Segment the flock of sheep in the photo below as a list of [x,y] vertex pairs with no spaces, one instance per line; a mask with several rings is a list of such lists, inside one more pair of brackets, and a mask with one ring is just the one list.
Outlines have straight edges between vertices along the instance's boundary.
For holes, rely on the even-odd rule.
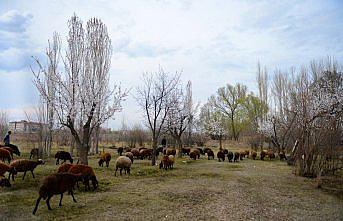
[[[79,164],[73,164],[73,159],[70,153],[65,151],[58,151],[55,155],[57,166],[60,160],[65,161],[57,168],[57,173],[51,174],[45,177],[39,189],[39,196],[36,202],[33,214],[35,214],[41,199],[46,200],[47,207],[51,211],[50,200],[53,195],[60,195],[59,207],[62,205],[63,194],[66,192],[72,196],[74,202],[76,202],[73,192],[75,184],[79,188],[79,182],[83,183],[86,191],[90,189],[89,181],[92,181],[93,191],[99,186],[93,168],[87,165]],[[30,160],[34,156],[38,156],[38,148],[31,149],[30,159],[18,159],[14,160],[13,154],[20,156],[20,152],[17,146],[12,145],[10,146],[0,146],[0,158],[3,162],[0,162],[0,186],[7,187],[11,187],[10,180],[12,175],[12,182],[19,171],[24,173],[22,179],[24,180],[27,171],[31,171],[32,177],[35,178],[33,171],[37,166],[45,163],[42,159]],[[126,148],[120,147],[117,149],[119,157],[115,160],[115,177],[119,168],[121,176],[124,169],[125,174],[130,175],[130,170],[134,159],[151,159],[153,153],[153,149],[143,148]],[[257,152],[251,151],[232,152],[225,149],[220,149],[217,153],[218,162],[225,161],[226,156],[229,162],[236,162],[250,156],[254,161],[257,157]],[[158,147],[156,153],[157,157],[160,153],[163,155],[160,161],[159,168],[167,170],[174,168],[175,156],[177,152],[175,148],[169,148]],[[180,153],[184,156],[189,156],[189,158],[195,160],[200,158],[200,155],[206,155],[208,160],[214,159],[214,151],[207,147],[205,148],[182,148]],[[103,168],[104,162],[108,168],[111,160],[111,153],[102,153],[98,162],[99,166]],[[271,151],[261,151],[259,159],[264,160],[265,156],[271,159],[275,158],[275,154]],[[280,160],[287,158],[282,151],[279,155]],[[8,171],[8,179],[3,175]],[[8,165],[4,162],[8,161]]]

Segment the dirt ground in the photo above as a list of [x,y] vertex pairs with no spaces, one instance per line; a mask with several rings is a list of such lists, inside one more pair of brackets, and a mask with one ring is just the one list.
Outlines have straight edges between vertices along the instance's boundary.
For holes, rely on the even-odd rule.
[[[294,176],[291,168],[284,162],[277,160],[265,161],[246,159],[237,163],[219,162],[215,160],[207,160],[204,156],[199,160],[193,161],[186,157],[178,159],[174,169],[166,171],[150,166],[150,162],[146,160],[136,160],[132,167],[132,175],[114,176],[114,160],[112,159],[109,168],[100,168],[97,164],[97,157],[90,157],[90,165],[94,167],[99,181],[99,187],[96,191],[85,192],[83,187],[75,192],[76,204],[66,193],[63,199],[62,207],[58,207],[59,196],[54,196],[51,201],[52,211],[48,211],[45,202],[42,200],[36,215],[32,215],[32,211],[37,198],[40,181],[43,177],[57,170],[54,159],[47,159],[45,165],[39,166],[35,169],[36,180],[29,173],[23,182],[21,172],[17,177],[11,188],[0,188],[0,220],[126,220],[312,220],[343,220],[343,197],[337,193],[315,188],[315,180]],[[28,156],[26,152],[24,158]]]

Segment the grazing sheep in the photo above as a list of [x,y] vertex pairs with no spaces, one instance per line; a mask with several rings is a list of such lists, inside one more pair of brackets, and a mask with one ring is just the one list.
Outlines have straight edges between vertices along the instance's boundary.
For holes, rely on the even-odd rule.
[[98,162],[99,166],[102,167],[103,167],[103,163],[106,162],[106,167],[110,166],[109,165],[110,159],[111,161],[111,157],[110,153],[102,153],[100,158]]
[[214,158],[214,152],[211,150],[207,150],[207,153],[206,151],[208,158],[209,161],[210,159],[211,156],[213,160]]
[[39,149],[37,148],[33,148],[30,152],[30,160],[31,158],[31,157],[36,156],[38,159],[39,153]]
[[175,156],[176,154],[176,149],[174,148],[165,148],[163,152],[164,154],[169,156],[170,155],[171,155]]
[[116,166],[115,175],[116,177],[116,173],[119,167],[120,169],[120,175],[122,175],[122,172],[123,168],[126,174],[127,172],[130,176],[130,170],[132,162],[131,162],[130,158],[129,158],[125,156],[119,156],[121,157],[117,158],[116,162]]
[[139,159],[140,155],[139,149],[135,148],[134,148],[132,149],[131,150],[132,155],[133,153],[134,158]]
[[122,154],[124,150],[124,148],[123,147],[119,147],[117,150],[118,155],[121,156],[122,156]]
[[268,151],[267,154],[269,158],[269,160],[276,158],[275,157],[275,155],[273,151]]
[[20,156],[20,152],[18,147],[15,145],[11,144],[8,144],[4,146],[10,148],[11,148],[13,153],[17,155],[18,156]]
[[73,163],[73,160],[70,153],[65,151],[58,151],[55,155],[56,160],[57,158],[56,163],[57,166],[59,163],[60,158],[62,161],[63,159],[65,163],[67,159],[68,161],[69,159],[70,163]]
[[238,161],[240,157],[240,153],[239,152],[235,152],[234,155],[234,162],[238,162]]
[[[34,174],[33,172],[35,168],[39,165],[41,165],[45,163],[42,159],[34,160],[22,159],[18,159],[11,162],[10,165],[11,166],[15,168],[17,172],[24,172],[24,174],[22,178],[23,181],[25,177],[27,171],[31,171],[32,177],[35,178]],[[12,175],[12,179],[14,182],[14,175]]]
[[212,151],[212,149],[207,147],[204,148],[204,153],[207,153],[208,151]]
[[0,187],[11,187],[11,185],[9,179],[6,178],[2,176],[0,176]]
[[131,152],[128,152],[124,155],[129,158],[130,158],[131,162],[132,164],[134,160],[133,155]]
[[245,151],[241,151],[240,153],[239,151],[239,156],[240,160],[243,160],[245,156]]
[[191,150],[189,147],[183,147],[181,150],[182,155],[189,155]]
[[61,164],[58,168],[57,174],[58,173],[68,172],[69,170],[73,165],[73,164],[72,164],[65,163]]
[[234,157],[234,156],[233,152],[229,151],[227,155],[229,163],[230,162],[232,162],[232,160]]
[[12,159],[10,151],[6,150],[7,149],[0,148],[0,158],[4,163],[7,159],[8,163],[10,163]]
[[38,208],[41,199],[46,199],[46,203],[49,210],[52,210],[50,206],[50,199],[51,199],[53,195],[59,195],[59,193],[61,197],[59,202],[59,206],[63,206],[62,205],[63,194],[67,191],[72,197],[74,202],[76,202],[73,192],[73,189],[75,185],[78,181],[82,181],[82,175],[80,174],[74,174],[70,173],[66,172],[68,173],[62,173],[52,174],[46,177],[45,177],[39,190],[39,196],[36,202],[35,207],[33,211],[33,214],[35,214]]
[[165,170],[170,169],[174,168],[173,167],[173,165],[175,161],[175,159],[173,155],[164,155],[159,165],[160,170],[161,169],[164,168]]
[[143,148],[141,149],[139,155],[140,153],[141,160],[145,159],[146,158],[151,159],[151,158],[153,154],[153,150],[151,149]]
[[73,174],[77,174],[81,173],[82,174],[83,182],[85,186],[85,191],[90,190],[89,180],[93,181],[92,182],[93,188],[94,191],[98,186],[98,182],[95,174],[93,168],[87,165],[80,164],[78,165],[72,165],[68,171],[68,172]]
[[281,151],[279,154],[279,156],[280,160],[284,160],[282,159],[286,160],[287,160],[287,159],[286,155],[284,151]]
[[16,175],[17,173],[16,169],[14,167],[0,162],[0,176],[4,176],[4,175],[7,171],[9,174],[8,178],[9,180],[12,173],[12,176]]
[[203,149],[199,147],[195,148],[198,150],[199,150],[199,151],[201,155],[205,155],[205,153]]
[[249,150],[245,150],[245,157],[247,157],[248,159],[250,152]]
[[200,159],[200,151],[197,149],[192,149],[189,155],[191,159],[196,160],[196,159]]
[[251,154],[252,159],[255,160],[257,156],[257,152],[256,151],[252,151]]
[[264,160],[264,159],[267,154],[267,152],[263,150],[262,150],[260,154],[260,159],[263,160]]
[[0,149],[4,149],[10,152],[11,158],[12,159],[14,159],[13,154],[13,149],[9,147],[4,146],[0,148]]
[[228,150],[226,149],[223,150],[223,151],[226,156],[228,154]]
[[223,150],[219,150],[217,154],[218,161],[220,162],[221,161],[225,161],[225,154]]

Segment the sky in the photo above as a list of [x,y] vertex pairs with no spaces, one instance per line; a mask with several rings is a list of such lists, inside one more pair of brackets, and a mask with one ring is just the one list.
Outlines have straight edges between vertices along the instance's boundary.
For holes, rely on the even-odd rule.
[[111,84],[119,84],[124,88],[131,89],[128,99],[123,103],[123,111],[115,115],[113,120],[107,123],[106,127],[119,128],[123,121],[129,125],[143,122],[144,118],[134,98],[136,87],[140,85],[143,72],[156,72],[160,66],[171,74],[182,70],[182,82],[192,81],[194,100],[203,104],[220,87],[230,84],[243,83],[252,91],[256,91],[256,71],[258,62],[265,66],[271,75],[276,68],[286,70],[293,66],[307,65],[313,59],[319,60],[331,55],[341,63],[343,56],[343,1],[308,1],[230,0],[144,0],[91,0],[87,1],[67,0],[32,0],[28,1],[0,0],[0,110],[7,112],[10,120],[21,120],[26,118],[24,112],[32,112],[39,101],[38,90],[33,86],[31,67],[36,68],[33,56],[45,61],[44,53],[48,41],[55,31],[59,33],[65,47],[68,28],[67,21],[75,12],[85,23],[92,17],[100,18],[107,26],[113,47],[113,55],[111,59]]

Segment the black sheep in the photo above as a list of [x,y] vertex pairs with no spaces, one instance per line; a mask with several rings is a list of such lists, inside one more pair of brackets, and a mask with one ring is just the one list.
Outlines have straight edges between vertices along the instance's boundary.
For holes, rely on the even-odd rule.
[[75,185],[78,181],[82,181],[82,175],[80,174],[74,174],[70,173],[66,172],[68,173],[58,173],[50,175],[44,178],[44,179],[39,191],[39,196],[36,202],[36,204],[34,210],[33,209],[33,214],[35,214],[38,208],[39,203],[42,198],[45,200],[46,198],[46,203],[49,210],[52,210],[50,206],[50,199],[51,199],[53,195],[59,195],[59,193],[61,197],[60,199],[59,206],[62,206],[63,192],[64,194],[67,190],[69,192],[72,197],[74,202],[76,202],[75,197],[74,199],[73,189]]
[[119,156],[122,156],[122,154],[124,150],[124,148],[123,147],[119,147],[117,150]]
[[229,151],[227,155],[229,163],[230,161],[231,163],[234,156],[233,152]]
[[214,158],[214,152],[211,150],[207,150],[207,153],[206,151],[208,158],[209,161],[210,159],[211,156],[213,160]]
[[220,162],[221,160],[224,161],[225,161],[225,155],[224,151],[220,150],[217,154],[218,161]]
[[238,162],[238,161],[240,157],[240,153],[239,152],[235,152],[234,155],[234,162]]
[[60,158],[62,161],[63,159],[65,163],[67,159],[68,160],[69,160],[72,165],[73,161],[73,160],[70,153],[65,151],[58,151],[55,155],[56,160],[57,158],[56,163],[57,166],[59,163]]

